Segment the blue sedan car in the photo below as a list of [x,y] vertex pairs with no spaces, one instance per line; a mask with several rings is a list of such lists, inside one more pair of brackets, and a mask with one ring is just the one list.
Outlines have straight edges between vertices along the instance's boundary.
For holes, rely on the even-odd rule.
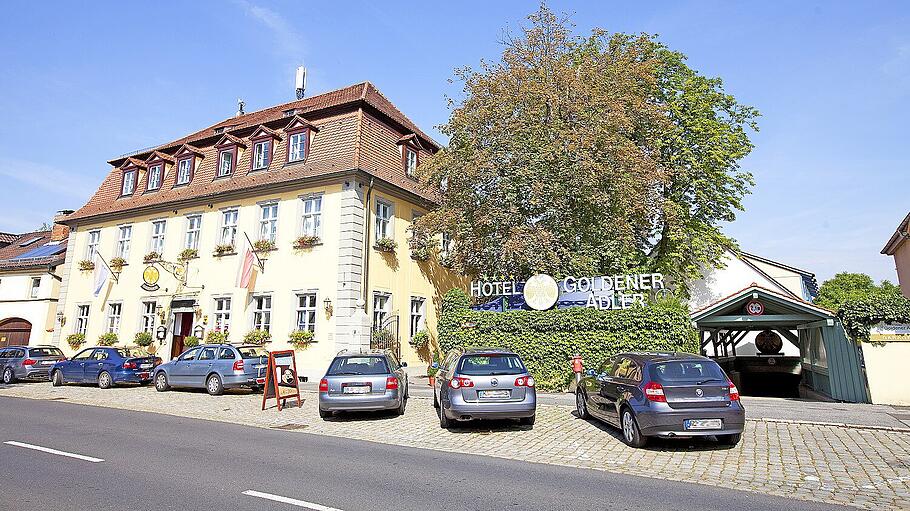
[[268,361],[268,351],[257,345],[204,344],[186,350],[177,358],[157,367],[154,372],[155,388],[160,392],[168,391],[171,387],[205,388],[210,395],[221,395],[226,388],[247,387],[257,391],[265,385],[265,373]]
[[127,347],[94,347],[84,349],[68,360],[58,362],[51,367],[49,373],[53,386],[61,386],[67,383],[96,383],[101,389],[107,389],[119,383],[133,383],[146,384],[151,381],[151,375],[155,366],[161,363],[161,358],[147,355],[142,349]]

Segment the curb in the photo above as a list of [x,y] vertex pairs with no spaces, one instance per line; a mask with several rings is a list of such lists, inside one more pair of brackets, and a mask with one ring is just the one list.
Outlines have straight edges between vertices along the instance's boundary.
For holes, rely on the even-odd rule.
[[879,426],[841,423],[813,421],[767,418],[756,418],[758,419],[746,418],[749,421],[788,424],[811,425],[857,429],[894,432],[905,433],[910,433],[910,428],[904,427]]

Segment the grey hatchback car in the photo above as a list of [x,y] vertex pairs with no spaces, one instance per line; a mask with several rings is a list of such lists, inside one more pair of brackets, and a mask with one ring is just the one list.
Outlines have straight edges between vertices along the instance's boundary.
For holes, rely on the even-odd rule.
[[19,380],[42,381],[49,381],[49,369],[56,363],[66,358],[60,349],[52,346],[11,346],[0,349],[0,373],[4,384],[12,384]]
[[442,363],[434,387],[434,404],[437,408],[441,427],[447,429],[455,422],[476,419],[518,419],[522,425],[533,425],[536,417],[536,392],[534,379],[528,372],[519,355],[511,351],[495,348],[473,348],[465,350],[453,350]]
[[740,441],[744,426],[745,412],[737,389],[719,365],[709,358],[685,353],[635,353],[621,353],[608,359],[596,370],[589,370],[581,380],[576,391],[576,414],[582,418],[593,417],[620,428],[625,442],[632,447],[644,447],[649,437],[686,438],[700,436],[715,436],[720,443],[733,446]]
[[205,388],[210,395],[221,395],[226,388],[248,387],[256,391],[265,385],[265,373],[268,361],[268,352],[260,346],[254,345],[206,344],[187,349],[175,359],[156,367],[153,380],[157,391],[164,392],[173,387]]
[[383,350],[372,350],[361,352],[342,351],[338,353],[331,363],[325,375],[319,382],[318,407],[321,418],[330,418],[334,412],[394,410],[400,415],[404,414],[408,397],[408,383],[405,371],[406,363],[400,363],[390,352]]

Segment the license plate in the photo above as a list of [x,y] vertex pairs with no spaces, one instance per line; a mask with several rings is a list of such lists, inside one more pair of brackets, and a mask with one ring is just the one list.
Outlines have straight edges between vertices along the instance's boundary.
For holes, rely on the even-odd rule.
[[722,419],[691,419],[684,421],[684,428],[688,430],[707,430],[722,429]]
[[254,367],[252,368],[256,369],[260,369],[266,367],[266,365],[264,364],[257,364],[252,366]]
[[141,364],[139,367],[143,369],[149,369],[153,366],[152,365],[151,363],[143,363],[145,364]]
[[138,378],[141,379],[149,379],[149,373],[147,372],[143,372],[145,373],[138,373]]
[[43,361],[42,360],[41,365],[51,365],[55,362],[53,361]]
[[365,394],[370,393],[372,387],[366,386],[347,386],[343,388],[343,394]]
[[510,390],[482,390],[478,392],[478,397],[482,398],[501,399],[510,397]]

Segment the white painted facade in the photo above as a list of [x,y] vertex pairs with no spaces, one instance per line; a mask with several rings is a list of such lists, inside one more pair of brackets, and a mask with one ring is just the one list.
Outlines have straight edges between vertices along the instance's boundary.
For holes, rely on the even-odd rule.
[[[39,269],[10,271],[0,272],[0,322],[14,318],[24,319],[32,325],[29,341],[30,345],[45,344],[50,344],[55,326],[55,315],[60,286],[59,275],[47,273],[47,267]],[[37,289],[33,293],[33,282],[36,278],[38,282]]]

